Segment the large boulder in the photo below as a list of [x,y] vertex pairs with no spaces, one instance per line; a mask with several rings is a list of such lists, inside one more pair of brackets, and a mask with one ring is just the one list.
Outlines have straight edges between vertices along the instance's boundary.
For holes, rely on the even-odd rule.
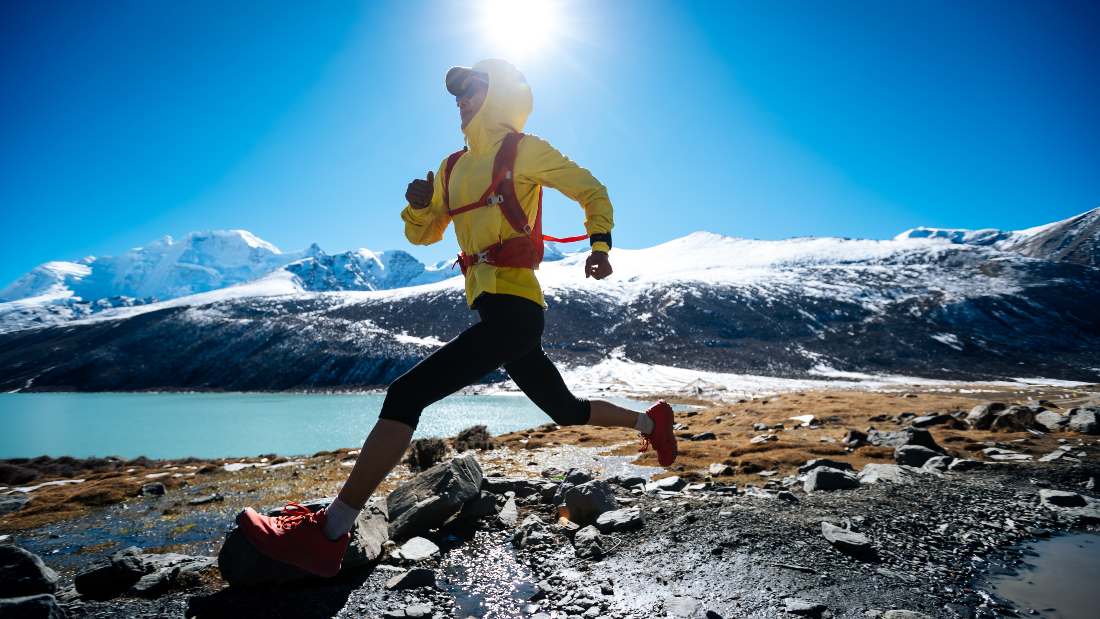
[[899,431],[886,431],[870,430],[867,434],[867,443],[875,446],[896,448],[911,445],[915,445],[924,447],[943,454],[943,449],[937,444],[929,431],[925,429],[912,427]]
[[0,545],[0,598],[32,596],[38,594],[52,594],[57,590],[58,574],[48,567],[37,555],[15,545]]
[[1072,409],[1069,416],[1068,425],[1069,429],[1079,433],[1093,435],[1100,434],[1100,408],[1080,408]]
[[100,559],[76,575],[74,581],[76,591],[88,599],[105,600],[124,594],[130,595],[155,596],[169,589],[180,579],[181,575],[199,572],[213,566],[214,560],[209,557],[200,557],[171,553],[143,553],[138,547],[129,547]]
[[619,507],[612,488],[609,483],[603,480],[593,480],[578,485],[570,489],[565,493],[563,501],[564,509],[562,514],[572,521],[583,527],[594,524],[599,516],[605,512],[614,510]]
[[972,408],[965,419],[974,429],[988,430],[996,414],[1005,410],[1008,408],[1006,404],[999,402],[985,402]]
[[471,453],[434,466],[401,485],[387,496],[387,504],[390,523],[389,534],[392,539],[403,539],[439,527],[460,511],[464,503],[479,496],[483,477],[481,467]]
[[894,457],[895,461],[898,465],[904,465],[916,467],[921,467],[929,460],[942,454],[920,445],[903,445],[895,449]]
[[564,502],[564,496],[569,490],[578,485],[592,481],[592,476],[584,470],[578,469],[570,469],[556,489],[553,499],[553,504],[560,505]]
[[821,458],[823,459],[815,459],[807,461],[798,468],[799,473],[807,473],[815,468],[822,467],[827,467],[839,470],[845,470],[850,471],[854,470],[852,465],[847,462]]
[[[293,566],[273,560],[258,552],[238,528],[234,528],[226,537],[217,559],[222,578],[231,585],[245,587],[249,586],[270,585],[306,580],[314,577],[310,574]],[[388,539],[389,528],[383,504],[376,502],[368,505],[358,516],[351,532],[351,540],[341,566],[342,570],[352,569],[371,564],[382,555],[383,545]],[[324,509],[332,499],[315,499],[302,504],[314,511]],[[280,515],[280,511],[276,510],[268,513],[273,516]]]
[[858,480],[854,474],[850,472],[823,466],[811,470],[806,476],[803,487],[806,492],[835,490],[856,488],[860,485]]
[[1068,422],[1067,417],[1056,412],[1045,410],[1035,415],[1035,425],[1048,432],[1057,432],[1064,429]]
[[0,599],[0,617],[7,619],[66,619],[67,613],[59,606],[55,597],[49,594],[39,594],[35,595]]
[[1036,425],[1036,416],[1045,409],[1039,408],[1034,408],[1027,406],[1016,405],[1012,406],[1005,410],[995,413],[989,425],[989,430],[993,431],[1012,432],[1016,432],[1025,431]]
[[858,476],[859,483],[866,485],[881,483],[891,483],[905,485],[915,483],[922,474],[929,474],[929,471],[903,465],[871,463],[862,468]]

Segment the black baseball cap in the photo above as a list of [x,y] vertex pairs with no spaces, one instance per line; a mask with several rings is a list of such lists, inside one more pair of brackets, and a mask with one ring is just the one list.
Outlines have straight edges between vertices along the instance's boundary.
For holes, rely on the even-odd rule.
[[488,84],[489,78],[488,74],[483,72],[473,70],[472,68],[455,66],[449,69],[446,75],[445,80],[446,87],[449,93],[455,96],[459,96],[464,93],[469,78],[474,77],[483,81]]

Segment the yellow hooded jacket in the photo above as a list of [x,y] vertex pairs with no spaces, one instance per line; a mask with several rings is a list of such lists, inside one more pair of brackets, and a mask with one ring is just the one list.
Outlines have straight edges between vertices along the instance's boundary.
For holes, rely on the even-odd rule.
[[[521,131],[532,109],[531,91],[520,71],[504,60],[484,60],[472,68],[489,74],[489,87],[483,105],[463,130],[469,150],[458,161],[449,178],[449,199],[452,209],[476,201],[490,184],[494,158],[504,136],[511,131]],[[532,227],[538,210],[539,186],[554,188],[581,204],[586,214],[585,227],[588,234],[610,233],[613,226],[612,207],[605,187],[586,170],[563,155],[543,139],[528,134],[519,144],[514,170],[516,195]],[[518,295],[546,307],[540,286],[532,269],[501,267],[481,263],[472,266],[467,272],[465,286],[467,303],[471,306],[482,292]],[[521,234],[511,227],[497,206],[487,206],[458,214],[454,219],[456,235],[461,251],[471,254]],[[432,200],[428,207],[417,209],[408,204],[402,212],[406,236],[412,244],[427,245],[440,241],[451,218],[442,202],[442,185],[446,161],[445,157],[434,176],[435,182]],[[609,251],[607,243],[597,242],[591,245],[594,251]]]

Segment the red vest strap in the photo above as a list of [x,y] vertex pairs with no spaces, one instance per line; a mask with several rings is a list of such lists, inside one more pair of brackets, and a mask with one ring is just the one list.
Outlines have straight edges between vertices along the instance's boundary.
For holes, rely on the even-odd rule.
[[454,167],[461,156],[467,151],[465,147],[461,150],[455,152],[448,156],[444,169],[444,173],[442,181],[443,192],[442,196],[444,206],[449,208],[449,179]]

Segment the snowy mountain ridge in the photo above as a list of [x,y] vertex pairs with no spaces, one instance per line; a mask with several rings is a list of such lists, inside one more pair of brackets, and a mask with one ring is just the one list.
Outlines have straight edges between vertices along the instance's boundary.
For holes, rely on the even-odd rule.
[[[645,249],[612,249],[613,276],[599,281],[583,277],[584,251],[542,265],[537,273],[550,307],[543,345],[555,360],[582,373],[605,362],[610,351],[631,367],[667,367],[722,374],[777,376],[797,379],[873,374],[957,380],[996,379],[1027,376],[1094,382],[1100,378],[1095,352],[1100,346],[1100,269],[1082,260],[1098,238],[1090,230],[1094,217],[1088,214],[1015,236],[1017,251],[1005,251],[1007,238],[988,244],[909,234],[889,241],[809,237],[775,241],[748,240],[701,231]],[[173,299],[129,306],[123,300],[83,314],[62,315],[56,308],[82,307],[23,299],[0,305],[0,390],[255,389],[267,390],[386,385],[435,347],[457,335],[477,317],[466,308],[463,281],[446,261],[430,269],[398,252],[355,251],[329,255],[314,246],[299,254],[267,256],[286,263],[258,278]],[[84,270],[53,266],[55,272],[90,278]]]

